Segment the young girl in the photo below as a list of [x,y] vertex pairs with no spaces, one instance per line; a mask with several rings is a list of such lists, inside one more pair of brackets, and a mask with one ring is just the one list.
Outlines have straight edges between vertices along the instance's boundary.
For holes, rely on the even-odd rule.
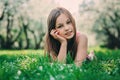
[[66,62],[67,54],[69,53],[72,59],[75,63],[77,65],[81,65],[83,61],[87,58],[91,58],[93,56],[93,51],[90,55],[92,55],[92,56],[89,56],[87,53],[88,41],[87,37],[83,34],[79,32],[76,32],[76,28],[75,21],[70,12],[64,8],[58,7],[60,8],[56,8],[51,11],[48,17],[47,23],[48,27],[48,30],[46,34],[46,42],[45,49],[48,55],[54,60],[56,60],[60,62],[66,63],[67,61]]

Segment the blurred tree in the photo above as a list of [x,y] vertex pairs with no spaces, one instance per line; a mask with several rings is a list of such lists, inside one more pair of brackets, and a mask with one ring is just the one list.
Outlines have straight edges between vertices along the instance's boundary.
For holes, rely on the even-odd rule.
[[117,1],[112,1],[112,0],[108,2],[107,0],[106,1],[106,7],[103,9],[105,9],[104,11],[100,13],[100,15],[96,21],[93,27],[93,29],[98,35],[97,34],[97,39],[103,40],[102,41],[102,42],[101,46],[106,47],[112,49],[117,49],[119,48],[120,50],[120,1],[116,2]]
[[[46,21],[47,12],[51,10],[50,8],[54,7],[53,3],[55,2],[52,0],[47,1],[47,0],[15,0],[0,0],[0,49],[32,49],[36,49],[43,48],[42,43],[44,35],[45,35]],[[46,3],[47,5],[47,6],[43,4]],[[52,6],[51,4],[52,2]]]
[[38,49],[42,47],[40,45],[43,40],[43,38],[45,34],[44,30],[43,29],[43,25],[44,27],[42,20],[39,22],[40,21],[35,21],[30,19],[24,15],[25,16],[21,16],[19,19],[19,21],[21,25],[22,29],[21,30],[21,34],[18,40],[17,39],[18,43],[18,48],[21,49],[26,49],[31,48]]
[[85,13],[89,14],[88,18],[86,19],[91,18],[92,15],[97,17],[94,18],[94,22],[92,26],[93,26],[92,29],[93,32],[94,30],[97,34],[96,39],[98,40],[98,44],[99,44],[103,47],[105,47],[113,49],[120,48],[120,0],[85,0],[80,6],[81,9],[80,10],[81,14],[85,14]]
[[[30,21],[30,19],[28,18],[24,18],[26,17],[21,15],[19,19],[19,23],[20,21],[21,23],[22,30],[21,31],[25,37],[24,36],[25,40],[21,39],[23,38],[18,38],[20,39],[19,42],[20,44],[18,45],[21,45],[21,46],[19,46],[19,48],[23,48],[28,49],[30,44],[30,40],[28,36],[28,32]],[[24,44],[22,44],[24,40],[26,44],[26,46],[24,47],[22,46]]]
[[32,30],[28,29],[31,31],[34,38],[34,42],[35,48],[36,49],[42,48],[42,46],[40,46],[42,41],[43,41],[43,38],[45,34],[44,28],[43,30],[44,26],[42,21],[42,17],[40,20],[41,21],[34,21],[35,26],[34,24],[35,28],[36,26],[36,30],[32,31],[34,30],[30,29]]
[[101,14],[98,20],[96,20],[93,30],[98,33],[97,39],[99,39],[103,40],[103,42],[102,46],[107,47],[113,49],[119,48],[120,50],[120,10],[114,10],[116,11],[112,11],[112,15],[108,14],[110,13],[106,14]]
[[[11,49],[13,45],[20,35],[21,31],[22,30],[20,30],[16,32],[14,28],[13,30],[13,25],[15,18],[16,13],[18,12],[18,9],[17,9],[20,4],[21,6],[21,2],[22,4],[23,2],[19,0],[0,0],[0,1],[3,5],[2,13],[0,18],[0,22],[2,23],[2,22],[5,24],[6,24],[4,27],[2,26],[4,25],[0,24],[0,27],[2,27],[5,29],[5,33],[6,34],[1,33],[1,34],[0,35],[0,44],[1,42],[0,47],[2,48]],[[14,35],[14,31],[15,33],[18,35]],[[2,32],[2,29],[2,28],[1,29],[1,32]],[[6,30],[5,27],[6,26]]]

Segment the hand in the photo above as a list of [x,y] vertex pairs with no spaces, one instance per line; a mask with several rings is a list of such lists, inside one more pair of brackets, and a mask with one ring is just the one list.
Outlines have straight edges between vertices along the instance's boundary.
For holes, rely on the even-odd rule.
[[51,29],[50,35],[55,39],[59,41],[60,43],[67,42],[67,40],[58,33],[60,32],[55,29],[53,29],[52,31]]
[[94,51],[93,50],[91,51],[90,52],[88,56],[88,59],[91,60],[96,59],[96,57]]

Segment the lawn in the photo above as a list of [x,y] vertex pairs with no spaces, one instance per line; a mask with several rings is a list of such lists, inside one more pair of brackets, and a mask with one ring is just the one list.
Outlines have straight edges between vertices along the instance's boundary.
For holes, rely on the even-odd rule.
[[63,64],[56,62],[50,63],[48,58],[43,56],[43,50],[0,50],[0,80],[119,80],[120,78],[120,50],[113,50],[98,48],[94,48],[95,52],[95,54],[97,57],[97,59],[90,62],[91,61],[87,61],[83,62],[83,65],[78,67],[73,64],[75,63],[67,64]]

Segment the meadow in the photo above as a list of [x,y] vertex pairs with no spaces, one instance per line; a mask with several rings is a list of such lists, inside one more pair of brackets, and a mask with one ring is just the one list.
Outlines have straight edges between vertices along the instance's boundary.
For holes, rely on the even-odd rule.
[[87,61],[83,62],[82,66],[77,66],[73,63],[69,64],[64,64],[56,62],[51,63],[49,62],[49,58],[43,56],[43,50],[0,50],[0,80],[120,80],[120,50],[112,50],[100,48],[94,48],[95,54],[97,58],[98,59],[96,59],[92,61]]

